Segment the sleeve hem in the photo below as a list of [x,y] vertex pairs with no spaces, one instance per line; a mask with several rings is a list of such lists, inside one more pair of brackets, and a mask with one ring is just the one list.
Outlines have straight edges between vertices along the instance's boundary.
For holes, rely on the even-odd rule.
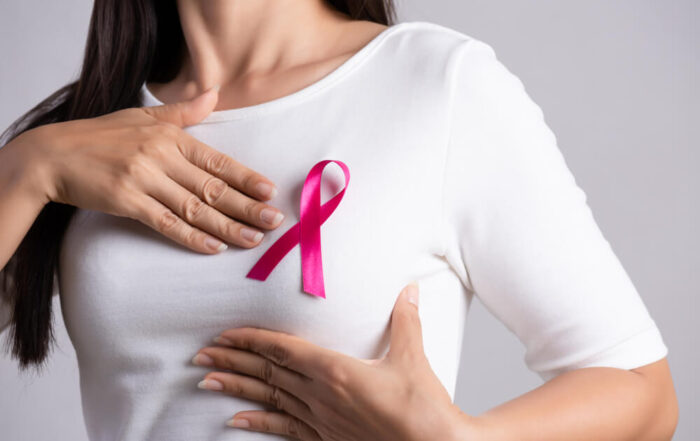
[[545,382],[567,371],[589,367],[610,367],[628,370],[649,364],[665,357],[668,353],[668,349],[656,324],[652,322],[652,325],[605,350],[578,362],[560,368],[537,372]]

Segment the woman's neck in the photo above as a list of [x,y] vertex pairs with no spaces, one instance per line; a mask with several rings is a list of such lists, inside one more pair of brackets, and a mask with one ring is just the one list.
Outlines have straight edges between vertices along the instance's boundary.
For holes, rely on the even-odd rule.
[[342,24],[351,21],[349,17],[334,10],[321,0],[178,0],[177,5],[188,52],[176,81],[192,93],[197,93],[217,84],[224,86],[228,84],[251,83],[270,74],[323,59],[333,49],[335,41],[340,39]]

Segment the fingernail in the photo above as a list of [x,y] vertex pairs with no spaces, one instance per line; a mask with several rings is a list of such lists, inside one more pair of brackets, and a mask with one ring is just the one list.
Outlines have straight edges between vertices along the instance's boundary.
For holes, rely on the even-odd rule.
[[277,194],[277,188],[265,182],[259,182],[256,186],[256,190],[262,195],[265,197],[270,199],[275,197]]
[[418,286],[417,282],[413,281],[407,285],[406,288],[407,301],[413,304],[417,307],[419,302],[418,301],[419,295],[418,291]]
[[201,381],[197,384],[197,388],[208,390],[214,390],[218,391],[223,390],[223,384],[220,382],[216,380],[212,379],[205,379]]
[[215,251],[220,252],[226,249],[227,249],[227,245],[224,243],[214,238],[210,237],[206,237],[205,240],[205,245],[211,249]]
[[233,344],[233,342],[225,337],[217,336],[212,339],[215,343],[216,343],[224,345],[228,345],[232,346]]
[[275,225],[281,222],[284,217],[282,213],[271,208],[264,208],[261,212],[261,217],[263,221],[271,225]]
[[214,362],[212,358],[206,354],[202,353],[197,353],[192,359],[192,363],[196,365],[203,366],[211,366],[215,363]]
[[250,241],[257,242],[261,240],[263,236],[262,232],[243,227],[242,229],[241,227],[241,236],[245,239]]
[[235,427],[246,428],[250,427],[250,423],[248,420],[241,418],[235,418],[227,421],[226,423],[228,426]]

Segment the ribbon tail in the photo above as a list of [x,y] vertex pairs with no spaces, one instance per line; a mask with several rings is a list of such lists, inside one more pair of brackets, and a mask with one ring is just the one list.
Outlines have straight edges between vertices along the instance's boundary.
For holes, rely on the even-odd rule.
[[258,280],[264,281],[276,266],[299,241],[300,228],[298,222],[286,232],[265,252],[248,273],[246,277]]

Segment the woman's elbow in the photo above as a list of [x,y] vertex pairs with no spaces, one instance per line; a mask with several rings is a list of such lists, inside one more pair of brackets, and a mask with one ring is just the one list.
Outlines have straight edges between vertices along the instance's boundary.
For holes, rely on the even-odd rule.
[[679,404],[673,387],[671,387],[667,397],[662,406],[664,416],[659,424],[661,428],[659,437],[660,440],[668,441],[672,440],[674,434],[679,420]]
[[644,439],[651,441],[670,441],[673,437],[679,421],[679,405],[669,366],[666,357],[656,362],[637,368],[630,370],[643,376],[648,387],[648,396],[651,403],[650,417],[651,417]]

